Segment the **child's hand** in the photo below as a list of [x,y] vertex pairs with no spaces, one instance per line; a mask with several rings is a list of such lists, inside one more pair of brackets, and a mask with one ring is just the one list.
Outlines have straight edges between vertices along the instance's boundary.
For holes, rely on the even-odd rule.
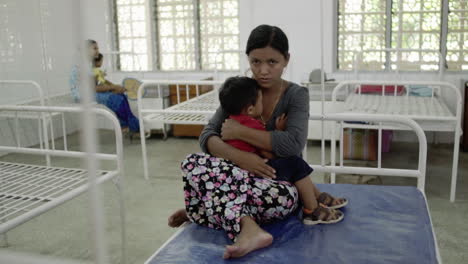
[[275,122],[275,126],[276,130],[285,131],[287,126],[287,122],[288,118],[284,112],[282,115],[277,118]]

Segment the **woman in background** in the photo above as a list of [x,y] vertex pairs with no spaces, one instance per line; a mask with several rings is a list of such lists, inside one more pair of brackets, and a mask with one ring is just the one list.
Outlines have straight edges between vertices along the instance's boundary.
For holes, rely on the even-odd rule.
[[[96,98],[97,103],[104,105],[113,111],[116,115],[124,132],[130,132],[130,135],[139,135],[139,121],[132,112],[126,96],[124,87],[112,83],[108,81],[106,82],[99,82],[94,75],[95,81],[94,79]],[[70,81],[72,95],[76,101],[79,101],[79,69],[75,66],[72,70]],[[88,40],[87,43],[90,62],[93,69],[94,65],[94,61],[99,59],[99,48],[98,43],[94,40]]]

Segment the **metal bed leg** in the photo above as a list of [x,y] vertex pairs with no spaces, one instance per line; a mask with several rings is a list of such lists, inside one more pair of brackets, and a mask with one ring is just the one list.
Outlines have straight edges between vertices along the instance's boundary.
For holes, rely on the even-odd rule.
[[164,123],[163,122],[162,129],[163,135],[163,139],[164,141],[167,140],[168,137],[166,128],[166,124]]
[[148,172],[148,165],[147,156],[146,143],[146,139],[144,134],[144,130],[143,121],[144,120],[140,119],[140,136],[142,151],[142,155],[144,171],[144,176],[147,181],[149,179]]
[[[3,243],[0,247],[7,247],[9,246],[8,241],[8,239],[7,232],[6,232],[2,234],[0,234],[2,237]],[[5,206],[3,201],[0,206],[0,208],[3,213],[1,213],[2,217],[5,215],[4,206]],[[4,221],[3,219],[2,224]]]
[[8,241],[8,237],[6,233],[5,233],[1,235],[3,239],[2,239],[3,241],[3,245],[2,243],[1,247],[8,247],[9,245]]
[[66,121],[65,123],[64,113],[61,113],[62,123],[62,128],[64,149],[66,152],[68,149],[67,136]]
[[[44,142],[44,146],[46,150],[49,150],[49,142],[48,135],[47,122],[46,117],[44,113],[41,114],[42,134]],[[49,168],[51,165],[50,153],[49,155],[47,152],[46,157],[46,163]]]
[[459,148],[461,132],[460,128],[458,123],[457,126],[455,133],[454,144],[454,151],[453,162],[452,171],[451,182],[450,201],[454,203],[456,196],[456,190],[457,176],[458,168],[459,152]]
[[[337,126],[336,122],[333,122],[331,140],[331,152],[330,150],[331,156],[330,165],[333,166],[337,165],[336,164],[336,124]],[[336,183],[336,173],[331,173],[330,182],[331,183],[333,184]]]
[[119,199],[121,230],[121,263],[123,264],[127,263],[127,251],[126,253],[127,244],[126,235],[127,237],[126,227],[125,222],[126,224],[125,205],[125,201],[123,195],[124,195],[123,190],[123,186],[121,183],[120,174],[118,178],[114,180],[114,183],[118,192]]

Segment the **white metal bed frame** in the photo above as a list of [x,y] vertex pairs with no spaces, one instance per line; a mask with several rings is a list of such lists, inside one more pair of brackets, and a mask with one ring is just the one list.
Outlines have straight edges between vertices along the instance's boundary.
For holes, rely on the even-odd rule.
[[[162,124],[164,136],[166,138],[166,133],[164,124],[193,124],[203,125],[207,124],[209,120],[219,106],[218,91],[219,87],[224,81],[204,80],[143,80],[141,85],[138,90],[137,98],[138,108],[138,114],[140,125],[140,133],[144,170],[144,175],[145,179],[149,179],[148,172],[148,166],[146,145],[145,130],[151,129],[154,126],[158,127]],[[175,85],[177,93],[177,104],[164,109],[156,109],[144,108],[142,102],[143,94],[148,87],[158,87],[158,98],[163,94],[161,89],[168,89],[168,85]],[[212,86],[213,90],[201,95],[200,94],[200,88],[203,86]],[[186,101],[181,102],[180,86],[185,86]],[[190,99],[189,86],[195,87],[196,91],[196,97]]]
[[[337,103],[337,94],[343,94],[344,89],[348,94],[345,103],[345,113],[364,113],[371,114],[378,113],[390,117],[407,117],[417,122],[426,131],[441,131],[454,132],[454,143],[450,199],[453,203],[455,199],[460,137],[462,133],[461,126],[461,120],[462,98],[460,92],[453,84],[445,82],[429,81],[376,81],[355,80],[340,82],[334,89],[332,95],[332,102]],[[409,85],[427,86],[432,89],[431,97],[421,97],[409,95]],[[442,96],[443,90],[449,90],[455,97],[455,114],[453,114],[444,102]],[[382,93],[379,95],[374,95],[362,94],[362,85],[377,85],[382,87]],[[333,131],[331,161],[335,165],[335,150],[336,138]],[[378,145],[379,165],[380,167],[381,143],[381,129],[379,129],[379,140]],[[397,86],[404,86],[406,90],[406,94],[402,95],[397,95]],[[366,128],[366,125],[348,124],[342,124],[346,127],[357,128]],[[395,91],[391,94],[385,93],[385,86],[393,86]],[[385,129],[402,130],[407,129],[392,125],[392,126],[381,127]],[[331,178],[334,179],[334,173]]]
[[[39,145],[47,149],[56,149],[55,142],[55,132],[53,118],[60,115],[63,141],[64,145],[64,150],[68,150],[68,143],[67,130],[64,113],[55,112],[53,113],[41,113],[21,112],[23,113],[15,112],[5,112],[0,113],[0,117],[8,118],[7,120],[13,119],[15,128],[18,131],[18,120],[22,119],[31,120],[38,120],[38,129]],[[15,102],[15,105],[31,105],[50,106],[52,102],[52,97],[50,97],[45,93],[43,88],[36,82],[32,80],[0,80],[0,84],[21,85],[29,85],[33,87],[37,90],[38,95],[37,99],[21,101]],[[45,155],[47,166],[51,166],[50,154]],[[18,135],[14,140],[20,145],[20,139]],[[67,95],[70,93],[64,93],[63,95]],[[50,138],[49,135],[48,131],[50,131]]]
[[[92,181],[98,184],[113,179],[119,192],[119,197],[121,224],[122,252],[122,258],[125,262],[126,234],[125,226],[124,201],[121,193],[122,185],[121,178],[123,174],[123,157],[122,134],[119,122],[115,116],[107,110],[94,107],[93,113],[103,116],[112,122],[113,128],[115,133],[116,149],[114,154],[94,153],[92,158],[100,160],[107,160],[115,162],[115,169],[110,171],[98,170],[89,179],[87,170],[76,168],[68,168],[22,164],[18,163],[0,162],[0,234],[4,234],[6,239],[6,232],[15,227],[81,194],[91,188]],[[87,153],[82,151],[60,150],[42,148],[24,147],[18,144],[15,146],[0,146],[0,151],[5,151],[11,153],[18,153],[40,155],[46,155],[84,159],[88,158]],[[1,105],[0,111],[27,113],[36,112],[43,114],[58,113],[83,113],[83,107],[57,107],[35,106]]]

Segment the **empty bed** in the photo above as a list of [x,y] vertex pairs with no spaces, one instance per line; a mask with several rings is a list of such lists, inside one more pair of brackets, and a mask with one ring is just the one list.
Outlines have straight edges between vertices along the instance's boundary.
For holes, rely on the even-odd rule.
[[[461,127],[461,118],[462,100],[460,90],[451,83],[432,81],[368,81],[360,80],[358,81],[345,81],[338,84],[333,91],[332,98],[332,102],[337,102],[337,94],[341,95],[345,94],[344,106],[342,112],[350,115],[361,114],[375,114],[391,116],[406,117],[415,121],[426,131],[441,131],[454,133],[454,143],[450,198],[451,202],[455,200],[459,149],[459,143],[462,132]],[[404,130],[406,129],[396,126],[387,127],[386,129]]]

